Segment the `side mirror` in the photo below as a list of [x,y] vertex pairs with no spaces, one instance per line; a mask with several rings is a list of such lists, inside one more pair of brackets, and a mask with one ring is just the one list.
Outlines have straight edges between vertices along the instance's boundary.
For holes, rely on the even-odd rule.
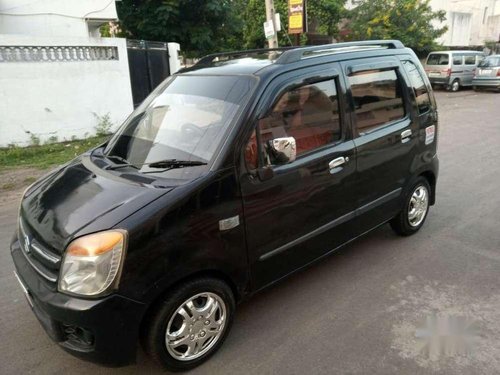
[[281,138],[276,138],[269,141],[268,140],[268,144],[273,161],[277,164],[284,164],[292,162],[296,159],[296,142],[295,138],[291,137],[283,137]]

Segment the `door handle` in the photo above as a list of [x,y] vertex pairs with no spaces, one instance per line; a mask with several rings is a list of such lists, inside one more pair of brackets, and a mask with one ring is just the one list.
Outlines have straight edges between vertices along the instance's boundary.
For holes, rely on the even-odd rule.
[[329,165],[330,173],[333,173],[332,174],[337,172],[340,171],[335,169],[349,161],[349,157],[339,157],[329,162]]
[[411,139],[409,139],[412,134],[412,132],[409,128],[401,133],[401,142],[404,143],[408,142]]

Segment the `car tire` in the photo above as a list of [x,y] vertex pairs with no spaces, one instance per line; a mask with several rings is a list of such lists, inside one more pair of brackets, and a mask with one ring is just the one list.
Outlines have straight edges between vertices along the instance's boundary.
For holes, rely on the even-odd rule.
[[424,225],[430,206],[430,197],[431,191],[429,183],[427,179],[423,177],[419,177],[412,185],[405,197],[402,209],[390,222],[392,229],[398,234],[402,236],[409,236],[414,234]]
[[189,281],[166,295],[158,305],[153,313],[149,315],[150,319],[143,343],[145,351],[160,365],[171,372],[187,371],[203,363],[219,349],[229,332],[232,324],[235,307],[235,300],[231,288],[224,282],[215,278],[200,278]]
[[448,90],[452,92],[456,92],[460,90],[460,81],[457,79],[456,79],[449,85]]

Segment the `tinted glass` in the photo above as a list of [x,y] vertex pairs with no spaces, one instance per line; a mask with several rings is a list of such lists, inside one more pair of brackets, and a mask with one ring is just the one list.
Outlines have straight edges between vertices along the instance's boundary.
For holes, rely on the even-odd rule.
[[387,70],[385,71],[368,71],[349,76],[355,110],[357,130],[359,135],[373,130],[387,123],[403,118],[405,114],[400,83],[395,70]]
[[[341,139],[339,107],[335,80],[329,80],[295,88],[281,95],[268,116],[259,121],[261,140],[263,144],[262,149],[266,152],[265,156],[269,164],[274,164],[272,152],[268,152],[267,143],[272,139],[284,137],[295,137],[298,155],[300,155]],[[246,158],[248,167],[257,165],[257,146],[254,132],[246,149]]]
[[434,53],[436,54],[430,54],[428,57],[427,61],[427,65],[448,65],[449,63],[449,55],[447,54],[438,54]]
[[403,65],[410,79],[410,82],[414,91],[418,108],[420,114],[427,112],[430,108],[430,100],[428,91],[421,73],[415,64],[410,61],[404,61]]
[[500,56],[490,56],[488,57],[487,57],[479,63],[478,67],[496,67],[500,66]]
[[462,65],[463,63],[463,57],[462,55],[458,55],[454,54],[453,57],[453,65]]
[[464,57],[464,64],[467,65],[475,65],[476,63],[476,56],[474,55],[469,55]]
[[[113,137],[105,152],[109,156],[118,156],[125,159],[130,163],[137,165],[166,159],[191,160],[209,162],[222,141],[228,127],[247,100],[254,82],[250,77],[222,76],[177,76],[166,84],[134,112],[119,131]],[[155,170],[143,165],[141,171],[151,172]],[[180,170],[171,170],[170,174],[180,174]]]

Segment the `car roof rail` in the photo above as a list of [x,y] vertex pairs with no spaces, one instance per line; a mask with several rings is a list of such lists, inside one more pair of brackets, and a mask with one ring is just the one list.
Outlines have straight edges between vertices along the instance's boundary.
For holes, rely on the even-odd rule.
[[287,64],[296,62],[303,59],[322,55],[326,55],[341,52],[351,52],[362,49],[380,48],[397,49],[406,48],[400,40],[370,40],[368,41],[345,42],[323,45],[300,47],[286,51],[276,60],[275,64]]
[[285,47],[261,49],[254,49],[238,51],[234,51],[218,53],[207,55],[201,58],[195,65],[208,65],[214,62],[215,59],[221,57],[235,58],[248,55],[253,55],[261,53],[276,52],[281,52],[286,51],[297,48],[295,45],[290,47]]
[[346,42],[313,46],[293,46],[274,48],[255,49],[217,53],[207,55],[201,58],[194,66],[211,65],[217,58],[226,57],[229,59],[271,52],[283,52],[277,58],[275,63],[280,64],[286,64],[296,62],[305,58],[341,52],[350,52],[362,49],[381,48],[397,49],[406,47],[398,40],[371,40],[369,41]]

